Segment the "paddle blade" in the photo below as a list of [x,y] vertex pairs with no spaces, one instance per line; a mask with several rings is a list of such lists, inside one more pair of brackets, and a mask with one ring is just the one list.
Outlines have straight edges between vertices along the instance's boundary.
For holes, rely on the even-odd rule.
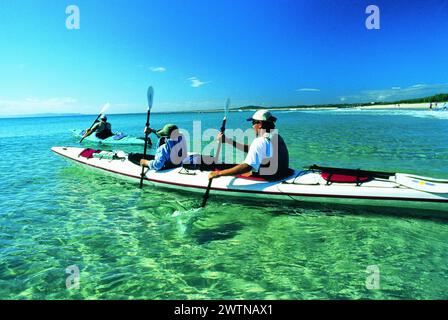
[[111,103],[106,103],[103,107],[100,112],[100,114],[104,114],[107,110],[108,108],[109,110],[110,104]]
[[401,173],[397,173],[395,177],[395,182],[403,186],[417,190],[431,193],[442,194],[448,194],[448,180],[431,178],[432,177],[426,177]]
[[230,99],[228,98],[226,102],[225,108],[224,113],[225,111],[225,118],[227,118],[227,115],[230,108]]
[[153,103],[153,99],[154,93],[153,88],[151,85],[148,89],[147,93],[148,105],[148,110],[151,110]]

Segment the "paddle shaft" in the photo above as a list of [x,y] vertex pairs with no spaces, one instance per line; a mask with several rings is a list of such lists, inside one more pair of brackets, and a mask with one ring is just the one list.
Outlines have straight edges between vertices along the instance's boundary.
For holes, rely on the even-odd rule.
[[[102,114],[103,113],[100,113],[90,127],[89,130],[89,132],[98,120]],[[84,139],[86,137],[88,136],[86,136],[82,138],[79,143],[81,143]]]
[[203,199],[201,206],[203,209],[206,205],[207,201],[208,200],[211,187],[213,179],[210,179],[205,193]]
[[[148,134],[148,130],[145,130],[145,137],[144,152],[143,159],[145,159],[147,151],[148,138],[149,132]],[[142,168],[140,183],[140,188],[144,187],[143,186],[143,180],[145,167],[143,165]],[[150,108],[148,108],[147,115],[146,126],[144,127],[149,127],[150,113]]]
[[[220,154],[222,143],[221,139],[220,141],[219,139],[217,149],[215,156],[215,161],[213,162],[217,163]],[[224,134],[226,123],[226,117],[224,117],[221,128],[220,129],[220,133]]]
[[[213,179],[210,179],[205,193],[203,199],[201,206],[201,207],[205,207],[206,204],[209,197],[209,195]],[[217,159],[218,160],[222,142],[220,141],[219,140],[217,150],[215,156],[215,161],[213,162],[217,163]],[[224,134],[226,123],[226,116],[224,116],[220,130],[221,133]]]

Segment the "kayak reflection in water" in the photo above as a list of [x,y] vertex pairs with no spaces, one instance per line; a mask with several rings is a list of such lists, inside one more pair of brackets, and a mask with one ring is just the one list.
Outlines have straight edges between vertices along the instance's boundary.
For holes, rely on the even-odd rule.
[[145,128],[144,133],[146,134],[154,133],[159,137],[158,146],[153,160],[140,159],[140,165],[156,171],[163,170],[179,166],[187,155],[187,145],[184,136],[179,131],[177,126],[173,124],[166,124],[163,129],[157,130],[147,127]]
[[246,121],[252,121],[252,126],[255,132],[256,137],[249,147],[249,145],[239,143],[221,133],[218,134],[217,139],[229,144],[247,153],[244,162],[226,170],[216,171],[210,172],[209,179],[217,178],[223,176],[234,176],[238,175],[253,176],[269,179],[275,179],[284,177],[288,175],[289,161],[289,152],[283,139],[275,129],[275,123],[277,119],[267,110],[259,110],[250,118]]
[[107,121],[107,116],[105,115],[101,115],[100,120],[101,121],[96,122],[91,129],[86,129],[84,136],[83,134],[83,139],[89,136],[94,132],[96,132],[96,137],[100,139],[105,139],[110,137],[114,135],[112,132],[111,128],[111,124]]

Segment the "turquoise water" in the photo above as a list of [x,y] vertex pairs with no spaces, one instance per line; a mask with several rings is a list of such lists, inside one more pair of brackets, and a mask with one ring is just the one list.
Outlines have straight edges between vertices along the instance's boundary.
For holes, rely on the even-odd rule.
[[[325,205],[273,205],[249,201],[242,203],[211,196],[206,209],[197,210],[200,200],[197,196],[147,188],[140,190],[136,185],[86,170],[67,162],[51,153],[51,146],[78,145],[68,131],[73,128],[85,128],[91,124],[92,116],[52,118],[0,119],[0,144],[3,155],[0,159],[1,188],[0,231],[0,299],[433,299],[448,299],[448,219],[420,218],[417,211],[388,211]],[[332,111],[277,111],[279,129],[289,147],[292,167],[298,168],[310,164],[396,171],[448,178],[448,113],[405,110],[373,111],[336,110]],[[202,127],[219,127],[222,113],[153,114],[151,124],[156,128],[169,121],[190,130],[193,120],[202,120]],[[143,115],[110,115],[114,129],[141,136],[145,119]],[[79,288],[66,289],[66,268],[73,265],[80,269]],[[227,128],[246,127],[250,112],[231,112]],[[366,289],[367,269],[371,265],[379,269],[379,289]],[[126,151],[142,151],[137,147],[126,147]]]

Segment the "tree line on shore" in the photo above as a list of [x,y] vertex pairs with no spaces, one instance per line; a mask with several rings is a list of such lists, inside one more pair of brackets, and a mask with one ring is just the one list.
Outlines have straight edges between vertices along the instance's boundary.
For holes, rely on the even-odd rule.
[[287,106],[271,107],[253,106],[253,105],[234,108],[240,110],[265,109],[292,109],[301,108],[305,109],[310,108],[352,108],[361,106],[369,104],[372,105],[379,105],[402,104],[430,103],[441,102],[448,102],[448,94],[443,93],[430,96],[420,98],[400,100],[398,101],[362,103],[340,104],[328,104],[306,105],[297,105]]

